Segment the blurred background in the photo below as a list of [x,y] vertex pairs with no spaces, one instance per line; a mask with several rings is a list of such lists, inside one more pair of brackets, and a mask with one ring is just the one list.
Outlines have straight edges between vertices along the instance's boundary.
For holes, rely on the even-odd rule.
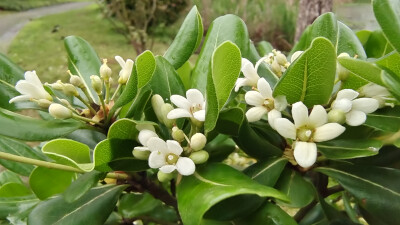
[[67,55],[64,49],[63,40],[66,36],[73,35],[81,36],[89,42],[98,53],[100,58],[107,58],[110,66],[115,71],[119,71],[119,67],[114,59],[115,55],[133,59],[142,51],[149,49],[156,54],[163,54],[172,41],[189,10],[196,5],[201,13],[206,34],[208,26],[217,17],[229,13],[237,15],[243,19],[247,25],[251,39],[253,42],[267,41],[271,43],[273,47],[285,52],[290,50],[304,27],[312,22],[318,14],[328,11],[336,12],[337,18],[355,30],[376,30],[378,26],[375,20],[369,0],[217,0],[101,0],[95,1],[73,0],[0,0],[0,52],[8,56],[25,70],[35,70],[43,82],[53,82],[59,79],[65,80],[69,77],[67,73]]

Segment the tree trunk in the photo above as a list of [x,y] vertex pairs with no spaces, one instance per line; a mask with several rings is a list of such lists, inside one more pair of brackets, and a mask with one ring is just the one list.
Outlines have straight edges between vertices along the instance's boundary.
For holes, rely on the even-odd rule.
[[333,0],[300,0],[299,5],[299,11],[297,21],[295,36],[295,42],[297,42],[305,29],[308,25],[312,24],[315,19],[320,15],[324,13],[332,11]]

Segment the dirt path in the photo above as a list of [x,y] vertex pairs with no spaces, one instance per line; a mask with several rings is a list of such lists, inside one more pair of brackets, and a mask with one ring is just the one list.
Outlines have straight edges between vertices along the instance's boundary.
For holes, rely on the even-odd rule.
[[6,53],[8,47],[13,39],[17,34],[22,27],[31,20],[37,18],[47,15],[55,14],[65,12],[70,10],[82,8],[90,4],[93,4],[93,2],[71,2],[73,3],[68,3],[57,5],[38,8],[20,12],[15,13],[7,14],[0,16],[0,52]]

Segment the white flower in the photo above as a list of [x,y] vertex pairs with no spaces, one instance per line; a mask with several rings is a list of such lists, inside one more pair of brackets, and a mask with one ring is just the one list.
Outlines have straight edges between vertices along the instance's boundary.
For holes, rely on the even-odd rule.
[[381,108],[387,105],[390,106],[394,107],[394,104],[392,103],[386,103],[386,100],[393,100],[389,91],[384,87],[373,83],[370,83],[360,88],[359,92],[361,96],[364,96],[370,98],[376,99],[379,103],[379,108]]
[[299,165],[304,168],[312,166],[315,162],[317,157],[317,145],[313,142],[321,142],[334,139],[345,131],[344,127],[337,123],[327,123],[328,119],[327,111],[320,105],[314,106],[309,116],[307,107],[301,102],[298,102],[292,105],[292,113],[294,124],[285,118],[279,118],[275,120],[275,127],[279,134],[286,138],[296,140],[294,144],[294,158]]
[[52,101],[53,99],[49,93],[44,89],[43,85],[37,75],[35,71],[26,71],[24,77],[25,75],[25,80],[21,80],[17,82],[15,87],[17,91],[21,93],[23,95],[17,96],[9,100],[9,104],[10,103],[29,100],[34,99],[36,100],[45,99]]
[[206,103],[202,94],[199,90],[195,89],[189,89],[186,93],[186,98],[183,97],[179,95],[172,95],[171,98],[171,102],[175,104],[179,108],[171,110],[167,115],[167,118],[170,119],[184,118],[186,117],[193,118],[199,121],[205,121],[205,107]]
[[[241,86],[256,86],[257,82],[260,78],[257,72],[257,70],[250,61],[244,58],[242,58],[241,65],[241,70],[245,78],[238,78],[235,85],[235,92],[237,92]],[[259,61],[263,59],[262,57]]]
[[151,152],[149,159],[149,166],[152,168],[159,168],[161,172],[166,173],[170,173],[176,170],[182,175],[187,176],[193,174],[195,170],[195,165],[193,161],[189,158],[180,156],[183,151],[182,147],[180,146],[178,142],[171,140],[167,140],[166,142],[161,139],[157,137],[151,137],[148,142],[148,146]]
[[377,110],[379,106],[378,100],[371,98],[360,98],[356,99],[359,93],[351,89],[344,89],[339,91],[335,100],[332,105],[332,110],[336,110],[345,113],[346,123],[351,126],[358,126],[364,123],[366,119],[366,113],[371,113]]
[[252,122],[260,120],[262,116],[268,113],[268,121],[271,127],[275,129],[274,122],[276,118],[281,118],[281,113],[287,106],[287,101],[285,96],[278,96],[274,99],[272,95],[272,90],[268,82],[264,78],[258,79],[257,87],[258,91],[248,91],[245,96],[246,103],[255,107],[250,108],[246,113],[246,116],[249,122]]
[[158,135],[153,131],[155,130],[146,129],[142,129],[144,130],[140,130],[138,137],[139,142],[144,146],[140,146],[134,147],[134,150],[145,151],[149,151],[148,144],[149,139],[153,137],[158,137]]
[[304,52],[302,51],[297,51],[293,53],[290,60],[290,63],[292,63]]
[[121,70],[119,74],[119,78],[118,82],[121,84],[125,84],[128,80],[132,72],[134,62],[130,59],[127,59],[126,62],[124,61],[122,57],[118,56],[115,56],[115,60],[119,63],[122,69]]

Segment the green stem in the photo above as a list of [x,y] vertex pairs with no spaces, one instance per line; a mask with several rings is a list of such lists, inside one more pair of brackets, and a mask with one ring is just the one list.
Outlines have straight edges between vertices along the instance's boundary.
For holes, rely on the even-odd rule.
[[106,93],[105,96],[105,102],[108,104],[110,100],[110,82],[105,82]]
[[129,178],[129,175],[128,175],[124,173],[119,173],[109,172],[111,173],[107,173],[106,177],[108,178],[115,179],[125,180]]
[[120,83],[117,87],[117,88],[114,93],[112,97],[111,96],[111,100],[115,100],[114,99],[120,90],[122,85]]
[[91,119],[77,115],[73,114],[72,117],[75,119],[81,120],[87,122],[96,124],[100,126],[102,126],[104,125],[100,123]]
[[104,99],[101,94],[99,95],[98,96],[102,105],[104,117],[104,121],[107,121],[107,114],[106,107]]
[[89,105],[90,104],[94,103],[94,101],[90,95],[86,87],[85,87],[81,88],[81,89],[89,101]]
[[81,102],[85,104],[85,106],[87,106],[90,111],[93,115],[96,115],[96,111],[92,108],[94,107],[91,107],[90,103],[89,103],[83,99],[79,94],[78,96],[76,96]]

